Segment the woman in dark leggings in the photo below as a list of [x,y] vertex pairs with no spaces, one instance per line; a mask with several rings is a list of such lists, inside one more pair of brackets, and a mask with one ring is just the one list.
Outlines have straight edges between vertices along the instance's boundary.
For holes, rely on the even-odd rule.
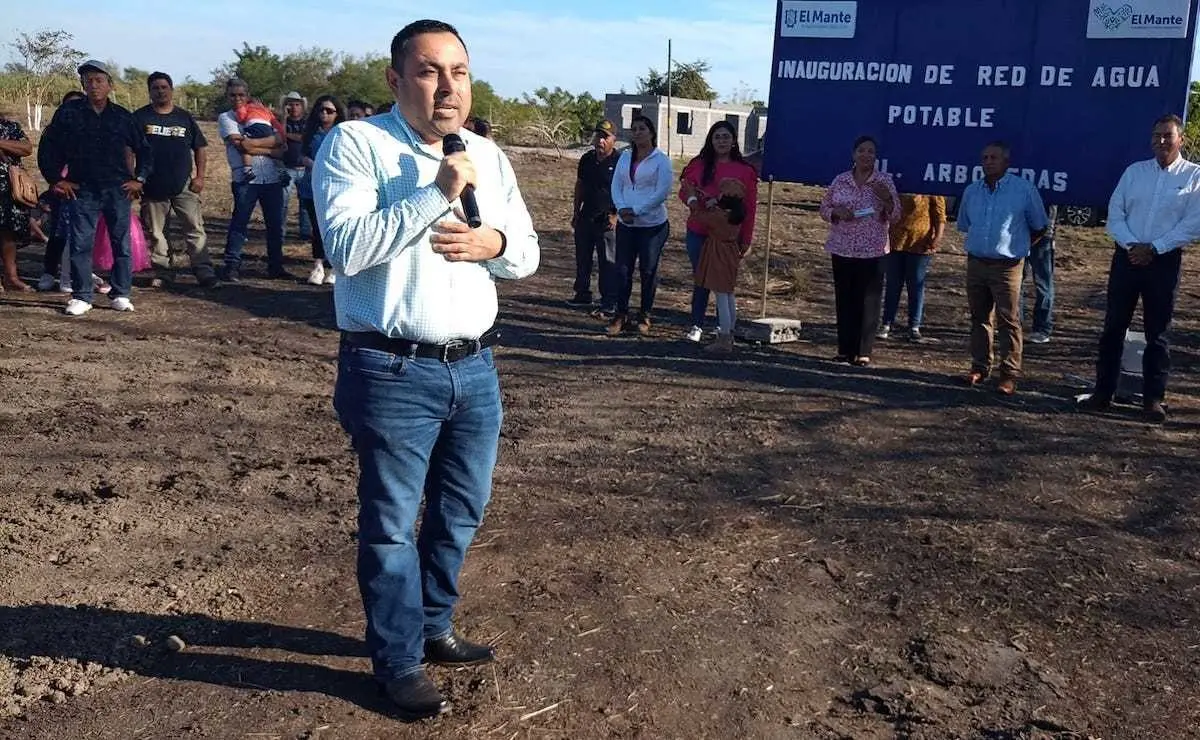
[[342,105],[333,95],[322,95],[316,99],[309,113],[302,139],[303,163],[306,169],[304,176],[297,185],[300,206],[306,211],[313,226],[311,240],[314,265],[307,282],[314,285],[335,283],[335,275],[325,257],[322,238],[317,219],[312,187],[312,172],[315,157],[323,140],[336,124],[346,120],[346,112]]

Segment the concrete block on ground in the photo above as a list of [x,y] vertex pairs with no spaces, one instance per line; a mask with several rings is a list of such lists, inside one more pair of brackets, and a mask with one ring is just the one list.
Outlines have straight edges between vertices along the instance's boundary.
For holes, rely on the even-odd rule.
[[736,337],[745,341],[773,344],[799,340],[802,324],[800,320],[767,317],[758,319],[739,321],[735,330]]
[[1115,395],[1119,400],[1140,403],[1142,399],[1143,373],[1143,358],[1146,347],[1145,333],[1127,330],[1124,345],[1117,391]]

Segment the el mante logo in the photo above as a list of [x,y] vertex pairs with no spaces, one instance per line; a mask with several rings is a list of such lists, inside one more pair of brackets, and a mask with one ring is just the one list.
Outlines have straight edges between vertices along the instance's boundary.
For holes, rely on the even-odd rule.
[[1139,38],[1186,38],[1190,9],[1190,0],[1132,0],[1118,4],[1102,0],[1091,0],[1087,31],[1087,39]]

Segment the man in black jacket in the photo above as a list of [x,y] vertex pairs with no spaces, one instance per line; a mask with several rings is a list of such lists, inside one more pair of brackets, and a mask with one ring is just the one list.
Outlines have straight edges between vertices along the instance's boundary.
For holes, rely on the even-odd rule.
[[610,319],[615,309],[616,300],[612,273],[615,260],[615,226],[617,213],[612,201],[611,184],[619,155],[615,150],[615,128],[611,121],[603,120],[594,127],[593,150],[585,153],[579,162],[575,187],[571,225],[573,229],[576,252],[576,277],[573,297],[566,303],[571,306],[588,306],[592,305],[591,278],[595,253],[598,276],[597,285],[601,300],[599,309],[593,313],[601,318]]
[[[58,197],[75,202],[70,245],[72,296],[65,309],[67,315],[79,317],[91,309],[94,289],[92,278],[93,248],[98,222],[102,215],[107,224],[113,253],[112,287],[109,296],[113,309],[120,311],[134,311],[130,296],[132,284],[132,259],[129,236],[132,200],[139,198],[152,166],[152,151],[129,110],[107,100],[112,88],[111,75],[103,63],[90,59],[79,66],[78,71],[87,98],[70,102],[59,108],[42,136],[38,154],[39,169]],[[135,171],[131,171],[131,159],[136,161]]]

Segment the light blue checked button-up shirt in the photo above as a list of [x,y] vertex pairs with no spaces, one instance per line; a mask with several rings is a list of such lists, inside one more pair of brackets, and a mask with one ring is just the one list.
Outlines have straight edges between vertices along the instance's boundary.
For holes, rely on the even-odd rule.
[[992,190],[982,178],[967,186],[960,202],[956,225],[959,231],[965,233],[964,249],[970,256],[993,259],[1015,259],[1027,257],[1030,253],[1032,233],[1047,228],[1047,213],[1036,187],[1027,180],[1010,172],[1001,177]]
[[426,145],[403,119],[397,106],[391,112],[337,125],[326,138],[314,160],[313,195],[326,255],[338,278],[334,290],[337,324],[343,331],[374,332],[418,342],[441,344],[457,339],[477,339],[494,324],[497,313],[496,278],[519,279],[534,273],[540,254],[537,236],[507,156],[491,141],[466,130],[460,131],[477,174],[476,197],[484,224],[505,233],[507,245],[503,256],[481,263],[449,262],[433,251],[429,239],[436,222],[456,218],[449,203],[434,183],[443,156],[440,144]]

